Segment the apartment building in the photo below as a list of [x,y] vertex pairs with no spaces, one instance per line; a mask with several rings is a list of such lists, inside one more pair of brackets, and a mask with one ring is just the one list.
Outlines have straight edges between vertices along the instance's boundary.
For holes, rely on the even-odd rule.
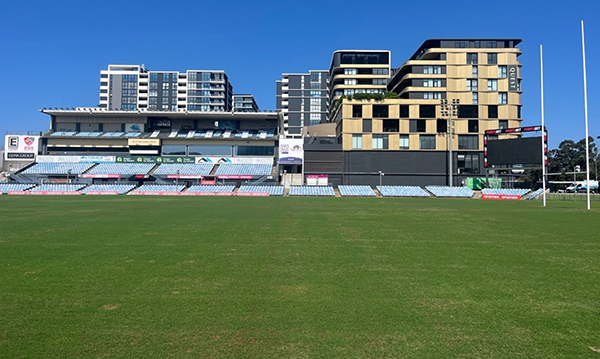
[[136,110],[167,111],[183,110],[210,112],[228,112],[233,110],[233,88],[225,72],[221,70],[189,70],[183,73],[175,71],[148,71],[144,65],[109,65],[107,70],[102,70],[100,76],[100,98],[99,107],[111,110],[117,110],[132,111]]
[[259,112],[259,108],[257,104],[253,95],[249,94],[234,94],[233,97],[234,108],[234,112]]

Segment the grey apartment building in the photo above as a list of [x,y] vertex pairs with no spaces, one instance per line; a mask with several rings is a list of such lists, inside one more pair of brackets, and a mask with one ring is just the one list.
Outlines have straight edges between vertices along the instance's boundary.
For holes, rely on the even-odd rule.
[[281,80],[276,81],[276,110],[281,112],[283,117],[283,126],[282,133],[287,137],[300,137],[302,133],[302,128],[306,125],[311,125],[326,122],[328,117],[327,113],[329,102],[328,78],[330,73],[326,70],[312,70],[307,73],[284,73]]
[[234,112],[259,112],[259,108],[253,95],[249,94],[234,94],[233,96],[234,108]]
[[107,70],[101,70],[100,81],[100,98],[99,107],[111,110],[117,110],[132,111],[136,110],[165,111],[187,110],[192,111],[215,112],[228,112],[233,110],[233,88],[224,70],[189,70],[185,72],[169,71],[149,71],[142,65],[109,65]]

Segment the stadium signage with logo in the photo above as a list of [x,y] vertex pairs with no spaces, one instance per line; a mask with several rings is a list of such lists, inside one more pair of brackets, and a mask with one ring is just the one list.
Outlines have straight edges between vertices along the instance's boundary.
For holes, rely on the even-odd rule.
[[128,146],[160,146],[160,139],[141,139],[132,138],[128,139]]
[[9,161],[28,160],[33,160],[38,153],[39,147],[39,140],[40,136],[9,135],[5,135],[5,160]]
[[281,139],[279,143],[279,164],[302,164],[304,156],[303,145],[303,139]]
[[182,163],[192,164],[196,163],[195,161],[195,157],[173,157],[167,156],[163,157],[155,156],[118,156],[115,158],[115,162],[120,163]]
[[115,163],[115,156],[59,156],[43,155],[39,155],[36,160],[39,163]]
[[195,164],[201,164],[205,163],[210,164],[219,164],[223,163],[238,164],[264,164],[273,165],[273,157],[267,157],[263,158],[259,157],[255,158],[237,157],[195,157]]
[[482,194],[481,197],[482,199],[495,200],[520,200],[521,198],[520,196],[516,195],[508,195],[488,194]]

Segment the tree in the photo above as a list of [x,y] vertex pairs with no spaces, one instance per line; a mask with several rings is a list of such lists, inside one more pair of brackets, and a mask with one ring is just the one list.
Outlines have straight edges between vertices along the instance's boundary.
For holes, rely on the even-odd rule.
[[[570,140],[565,140],[560,143],[558,148],[549,151],[549,158],[548,171],[551,173],[561,173],[561,174],[550,179],[555,180],[568,181],[573,179],[572,175],[566,175],[565,172],[574,172],[575,166],[580,166],[582,172],[586,172],[586,153],[585,138],[577,142]],[[590,178],[595,178],[596,163],[598,155],[598,149],[592,137],[589,137],[590,159]]]

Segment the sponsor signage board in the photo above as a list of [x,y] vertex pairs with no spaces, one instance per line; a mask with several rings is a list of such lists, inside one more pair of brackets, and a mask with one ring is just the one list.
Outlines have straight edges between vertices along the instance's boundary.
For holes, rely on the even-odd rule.
[[29,160],[33,160],[39,152],[39,142],[40,136],[11,135],[5,135],[5,144],[4,159],[8,161]]
[[81,192],[79,191],[36,191],[34,192],[30,192],[30,195],[81,195]]
[[264,164],[273,165],[273,157],[268,157],[262,158],[260,157],[256,158],[234,157],[209,157],[211,156],[203,157],[199,156],[195,157],[195,164],[205,164],[203,163],[212,164],[219,164],[223,163],[238,164]]
[[196,163],[195,161],[195,157],[187,157],[179,156],[181,157],[161,156],[116,156],[115,162],[120,163],[182,163],[192,164]]
[[85,192],[85,195],[117,195],[120,193],[117,191],[89,191]]
[[45,155],[41,155],[36,157],[36,162],[41,163],[115,163],[115,156],[57,156]]
[[160,146],[160,139],[145,139],[129,138],[128,141],[128,146]]
[[281,139],[279,142],[279,164],[302,164],[304,156],[303,145],[303,139]]
[[219,179],[251,179],[254,177],[251,175],[221,175],[216,177]]
[[481,199],[495,200],[520,200],[521,198],[520,196],[516,195],[508,195],[488,194],[482,194],[481,197]]
[[263,197],[267,196],[266,197],[270,196],[270,193],[268,192],[237,192],[236,195],[239,196],[247,196],[256,197],[256,196]]
[[82,174],[78,176],[82,178],[109,178],[113,179],[117,178],[121,178],[121,175],[119,174]]

